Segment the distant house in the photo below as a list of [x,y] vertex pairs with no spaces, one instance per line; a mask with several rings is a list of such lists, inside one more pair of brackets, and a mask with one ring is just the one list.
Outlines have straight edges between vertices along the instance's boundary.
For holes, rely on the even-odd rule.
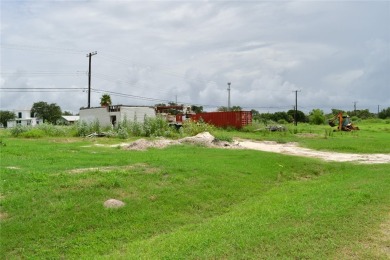
[[156,115],[154,107],[144,106],[134,106],[117,105],[113,106],[102,107],[88,108],[84,108],[80,109],[80,121],[84,121],[88,123],[91,123],[97,120],[101,126],[115,126],[118,122],[122,122],[123,120],[134,121],[138,122],[143,123],[145,117],[155,117]]
[[58,121],[59,124],[66,125],[70,125],[74,124],[78,122],[80,117],[78,116],[62,116]]
[[14,127],[18,125],[25,126],[35,126],[43,122],[41,119],[35,117],[32,114],[30,109],[21,109],[17,110],[12,111],[15,113],[16,117],[15,119],[7,121],[7,127],[10,128]]

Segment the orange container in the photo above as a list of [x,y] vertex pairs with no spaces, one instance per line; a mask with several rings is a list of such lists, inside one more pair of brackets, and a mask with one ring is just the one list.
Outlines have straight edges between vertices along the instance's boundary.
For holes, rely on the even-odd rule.
[[225,128],[229,127],[233,127],[238,129],[243,127],[252,123],[252,111],[229,111],[227,112],[209,112],[199,113],[191,116],[191,119],[197,122],[200,120],[202,120],[206,123],[219,127]]

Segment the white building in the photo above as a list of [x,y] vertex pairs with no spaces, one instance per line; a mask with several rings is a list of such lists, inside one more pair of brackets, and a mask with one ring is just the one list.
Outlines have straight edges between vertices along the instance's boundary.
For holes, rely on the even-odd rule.
[[58,121],[57,123],[65,125],[70,125],[74,124],[78,122],[80,117],[78,116],[62,116]]
[[21,109],[17,110],[12,111],[15,113],[16,117],[15,119],[7,121],[7,127],[10,128],[17,126],[15,125],[28,126],[34,126],[39,124],[42,123],[42,120],[35,117],[31,114],[31,110],[29,109]]
[[80,121],[84,121],[88,123],[91,123],[98,120],[101,126],[115,126],[119,122],[121,122],[125,119],[129,121],[135,121],[143,123],[145,117],[155,117],[156,115],[154,107],[144,106],[132,106],[117,105],[113,106],[104,107],[86,108],[82,108],[79,113]]

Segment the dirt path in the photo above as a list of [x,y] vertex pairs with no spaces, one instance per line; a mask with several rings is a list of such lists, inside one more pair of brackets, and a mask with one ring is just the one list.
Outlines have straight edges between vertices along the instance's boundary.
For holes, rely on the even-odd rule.
[[364,164],[386,163],[390,163],[390,154],[361,154],[343,153],[331,152],[319,151],[301,147],[298,146],[297,143],[290,143],[280,144],[275,142],[265,141],[261,142],[251,141],[244,140],[246,141],[238,141],[238,146],[248,149],[258,150],[270,152],[286,154],[314,158],[318,158],[322,159],[326,161],[349,162],[356,162]]
[[214,137],[209,132],[204,132],[192,137],[188,137],[178,140],[172,140],[162,139],[152,140],[140,139],[134,142],[120,145],[125,149],[132,150],[145,150],[149,148],[163,148],[172,145],[177,145],[185,143],[201,144],[207,146],[228,149],[249,149],[270,152],[306,157],[322,159],[326,161],[349,162],[355,162],[365,164],[390,163],[390,154],[359,154],[343,153],[319,151],[301,147],[299,147],[297,143],[286,143],[282,144],[271,141],[266,141],[236,140],[232,143],[216,141]]

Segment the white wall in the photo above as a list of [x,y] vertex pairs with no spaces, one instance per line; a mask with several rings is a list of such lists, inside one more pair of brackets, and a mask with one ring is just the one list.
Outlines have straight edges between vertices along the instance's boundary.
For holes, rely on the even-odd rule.
[[100,108],[94,108],[80,109],[79,115],[80,117],[80,121],[84,121],[89,124],[90,123],[95,122],[93,121],[98,120],[101,126],[104,126],[111,125],[110,121],[110,117],[108,112],[108,108],[102,107]]
[[152,118],[153,118],[157,115],[155,115],[155,111],[153,107],[121,107],[121,115],[120,120],[122,121],[126,117],[127,120],[129,121],[133,121],[136,119],[137,122],[141,123],[145,122],[144,121],[145,116]]
[[81,109],[79,114],[80,116],[80,121],[84,121],[88,123],[92,123],[96,120],[98,120],[101,126],[112,126],[111,120],[112,116],[116,116],[116,123],[123,121],[126,118],[127,121],[134,121],[135,116],[138,122],[143,123],[145,115],[148,117],[155,117],[155,111],[153,107],[137,107],[123,106],[119,106],[120,111],[109,112],[109,108],[100,107],[98,108]]

